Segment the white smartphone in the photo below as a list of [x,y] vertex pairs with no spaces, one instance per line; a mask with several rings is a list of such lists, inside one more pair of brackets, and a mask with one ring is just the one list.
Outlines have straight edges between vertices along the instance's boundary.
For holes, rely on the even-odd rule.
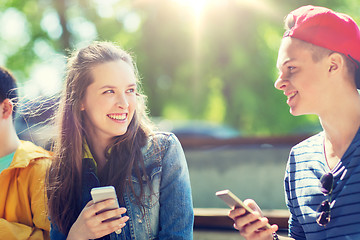
[[[119,206],[117,196],[115,190],[116,189],[112,186],[107,186],[103,187],[99,187],[93,188],[91,190],[91,195],[94,202],[95,203],[101,202],[109,199],[113,199],[116,201],[110,206],[97,213],[102,213],[102,212],[119,208]],[[116,219],[121,218],[121,215],[118,216],[107,220],[105,221],[110,221]]]
[[[241,200],[234,194],[229,190],[221,190],[223,191],[218,191],[216,192],[216,196],[217,196],[221,199],[232,209],[241,207],[245,209],[247,212],[252,213],[254,212],[251,208],[244,204],[242,200]],[[270,228],[271,227],[269,223],[266,226],[266,228]]]

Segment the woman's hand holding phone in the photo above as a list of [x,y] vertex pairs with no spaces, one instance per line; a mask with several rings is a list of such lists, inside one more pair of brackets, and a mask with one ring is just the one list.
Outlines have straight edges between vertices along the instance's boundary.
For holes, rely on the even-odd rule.
[[68,234],[67,240],[73,240],[92,239],[99,238],[114,232],[120,233],[122,228],[126,225],[126,221],[130,218],[127,216],[122,217],[120,216],[126,212],[126,208],[113,208],[114,204],[117,205],[117,200],[113,198],[110,199],[104,200],[96,203],[95,204],[93,200],[89,201],[80,214],[75,222],[72,226]]

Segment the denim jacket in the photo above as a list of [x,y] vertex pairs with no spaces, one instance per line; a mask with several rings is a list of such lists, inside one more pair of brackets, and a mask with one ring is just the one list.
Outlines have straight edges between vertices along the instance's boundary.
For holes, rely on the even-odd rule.
[[[142,150],[144,158],[145,167],[151,183],[153,194],[151,194],[149,187],[144,183],[145,191],[144,199],[145,207],[145,214],[143,215],[141,209],[136,203],[135,198],[132,192],[128,192],[124,193],[123,201],[129,217],[126,225],[120,234],[113,233],[101,239],[120,240],[127,240],[178,239],[191,240],[193,237],[193,211],[190,182],[187,164],[184,153],[180,144],[176,137],[171,133],[156,133],[149,137],[148,144]],[[81,209],[91,200],[90,191],[92,187],[96,187],[101,185],[92,167],[85,164],[85,170],[83,166],[83,179]],[[52,240],[59,240],[66,239],[66,236],[61,233],[57,230],[57,226],[52,223],[50,235]],[[132,176],[135,192],[140,191],[139,181],[145,181]]]

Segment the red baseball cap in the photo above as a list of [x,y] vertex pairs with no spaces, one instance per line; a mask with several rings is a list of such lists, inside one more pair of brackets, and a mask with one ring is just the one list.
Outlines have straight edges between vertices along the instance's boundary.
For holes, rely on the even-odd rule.
[[354,61],[357,65],[357,87],[360,88],[360,81],[358,81],[360,77],[359,69],[360,63],[360,31],[355,21],[349,16],[345,14],[336,12],[330,9],[323,7],[309,5],[307,6],[303,6],[295,10],[290,13],[293,17],[295,23],[293,27],[284,33],[284,37],[293,37],[330,50],[344,54]]

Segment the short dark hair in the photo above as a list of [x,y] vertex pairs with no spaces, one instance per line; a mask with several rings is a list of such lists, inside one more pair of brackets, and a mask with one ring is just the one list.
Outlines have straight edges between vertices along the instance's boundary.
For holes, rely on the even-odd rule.
[[2,102],[6,99],[10,99],[14,104],[13,109],[13,119],[15,115],[16,104],[18,99],[17,87],[16,80],[10,71],[5,68],[0,66],[0,102]]

